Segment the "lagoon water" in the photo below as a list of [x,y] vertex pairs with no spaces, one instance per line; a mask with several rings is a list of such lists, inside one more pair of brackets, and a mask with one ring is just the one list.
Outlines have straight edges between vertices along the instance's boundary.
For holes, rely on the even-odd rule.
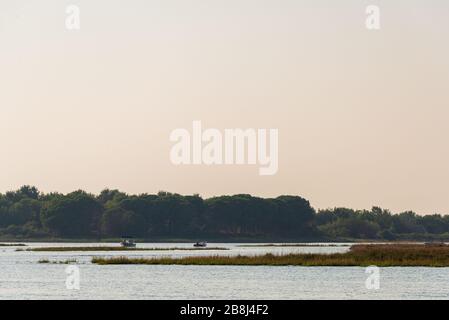
[[[0,247],[0,299],[248,299],[449,299],[449,268],[401,267],[380,268],[380,290],[367,290],[365,283],[368,275],[363,267],[336,267],[208,266],[126,265],[95,265],[90,262],[93,256],[143,256],[230,255],[256,255],[270,252],[275,254],[296,252],[323,253],[344,252],[349,249],[349,245],[327,246],[318,243],[316,247],[246,247],[241,244],[210,244],[211,247],[225,247],[231,250],[221,251],[204,250],[198,251],[160,251],[62,252],[43,252],[15,251],[32,247],[55,246],[110,246],[118,244],[96,243],[27,243],[28,247]],[[75,258],[80,272],[80,290],[70,290],[66,289],[66,264],[42,264],[37,262],[42,259],[47,259],[51,261],[62,261]],[[145,243],[137,246],[155,248],[183,247],[190,248],[192,244],[170,243]]]

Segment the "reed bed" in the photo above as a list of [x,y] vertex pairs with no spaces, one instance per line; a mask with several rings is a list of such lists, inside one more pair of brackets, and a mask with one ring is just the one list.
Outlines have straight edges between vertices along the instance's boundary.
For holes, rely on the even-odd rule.
[[237,245],[237,247],[249,248],[256,247],[348,247],[351,245],[345,244],[311,244],[313,243],[295,244],[296,243],[289,244],[285,243],[287,244],[255,244],[241,245]]
[[59,261],[51,261],[48,259],[41,259],[37,262],[40,264],[68,264],[77,263],[79,262],[75,259],[70,259]]
[[48,259],[41,259],[37,262],[40,264],[49,264],[50,262],[50,260]]
[[268,254],[257,256],[216,256],[172,258],[168,257],[158,258],[145,258],[115,257],[111,258],[93,257],[92,263],[103,265],[140,264],[149,265],[225,265],[268,266],[366,266],[375,265],[381,267],[390,267],[399,266],[416,267],[420,266],[431,267],[449,267],[449,246],[445,245],[422,245],[389,244],[385,245],[354,245],[347,253],[323,254],[292,254],[280,255]]

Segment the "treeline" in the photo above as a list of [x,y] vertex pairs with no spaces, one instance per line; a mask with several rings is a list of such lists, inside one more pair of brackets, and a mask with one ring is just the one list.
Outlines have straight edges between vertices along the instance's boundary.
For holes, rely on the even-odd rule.
[[204,199],[198,195],[186,196],[165,192],[154,195],[147,194],[131,195],[115,190],[104,190],[98,195],[93,195],[80,190],[67,194],[54,193],[46,194],[39,192],[35,187],[25,186],[18,190],[0,194],[0,237],[7,239],[36,239],[43,238],[98,239],[119,238],[123,236],[130,236],[143,239],[210,239],[258,241],[292,240],[337,241],[357,239],[388,240],[406,240],[449,239],[449,216],[434,215],[420,216],[412,212],[392,214],[387,210],[375,207],[370,210],[359,211],[343,208],[315,211],[307,200],[297,196],[283,196],[267,199],[245,195],[223,196]]

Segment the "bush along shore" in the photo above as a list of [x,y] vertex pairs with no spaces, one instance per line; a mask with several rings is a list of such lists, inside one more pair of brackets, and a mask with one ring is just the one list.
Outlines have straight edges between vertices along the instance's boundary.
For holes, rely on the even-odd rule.
[[269,254],[258,256],[213,256],[174,258],[167,257],[159,258],[141,258],[119,257],[110,258],[96,257],[92,258],[92,263],[102,265],[117,264],[115,265],[128,264],[167,265],[234,265],[257,266],[330,266],[366,266],[375,265],[381,267],[408,266],[443,267],[449,267],[449,245],[389,244],[383,244],[381,245],[355,245],[351,247],[349,251],[345,253],[325,254],[295,254],[279,255]]

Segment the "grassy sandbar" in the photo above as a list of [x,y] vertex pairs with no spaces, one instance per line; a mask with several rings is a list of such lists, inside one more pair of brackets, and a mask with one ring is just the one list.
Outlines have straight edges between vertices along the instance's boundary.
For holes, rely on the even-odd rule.
[[[204,248],[196,248],[178,247],[156,248],[132,248],[120,247],[116,246],[112,247],[103,246],[95,247],[42,247],[30,248],[25,251],[50,252],[68,252],[68,251],[72,252],[93,251],[170,251],[179,250],[184,251],[205,250],[230,250],[227,248],[216,247]],[[24,251],[19,249],[16,251]]]
[[223,265],[268,266],[364,266],[375,265],[381,267],[406,266],[449,267],[449,245],[414,245],[396,244],[384,245],[354,245],[347,253],[323,254],[292,254],[280,255],[268,254],[257,256],[202,256],[175,258],[166,257],[158,258],[143,258],[121,257],[106,258],[98,257],[93,258],[92,262],[100,265],[115,264],[178,265]]

